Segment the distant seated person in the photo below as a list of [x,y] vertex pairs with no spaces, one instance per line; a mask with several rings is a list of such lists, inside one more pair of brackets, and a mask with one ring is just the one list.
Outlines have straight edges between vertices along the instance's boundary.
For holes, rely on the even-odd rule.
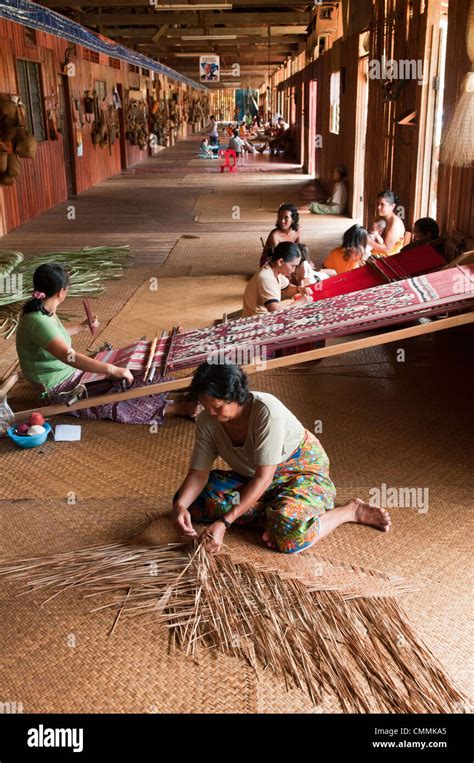
[[364,264],[366,256],[366,250],[368,238],[367,230],[358,224],[352,226],[344,233],[342,246],[332,250],[323,262],[324,268],[333,270],[338,275],[359,267]]
[[347,177],[347,171],[344,165],[338,165],[333,172],[333,180],[334,184],[331,196],[327,199],[326,203],[315,202],[311,202],[309,206],[309,211],[315,214],[332,215],[342,215],[346,213],[348,200],[348,192],[346,179]]
[[244,142],[239,136],[238,129],[233,129],[233,135],[229,141],[228,148],[235,151],[237,157],[241,157],[244,149]]
[[234,150],[237,156],[241,158],[243,154],[246,150],[251,153],[255,153],[255,148],[248,141],[243,138],[239,136],[239,129],[234,129],[232,137],[229,142],[228,148]]
[[208,140],[207,138],[203,138],[200,145],[200,154],[201,158],[213,158],[215,155],[212,149],[209,145]]
[[225,132],[228,137],[233,137],[235,126],[234,124],[230,124],[225,127]]
[[432,242],[440,239],[440,233],[438,224],[433,218],[425,217],[426,218],[421,218],[414,223],[413,234],[412,241],[400,251],[405,252],[418,247],[424,244],[428,244]]
[[257,148],[258,153],[263,153],[269,146],[272,156],[274,152],[276,147],[284,136],[286,131],[289,130],[289,125],[284,121],[282,117],[279,117],[277,121],[277,125],[273,131],[273,137],[269,138],[263,145]]
[[[268,263],[258,270],[248,283],[243,296],[243,317],[268,313],[299,306],[311,302],[310,290],[304,286],[298,287],[290,284],[290,280],[301,261],[301,254],[298,246],[288,242],[282,242],[276,246]],[[282,298],[291,298],[288,303],[282,305]]]
[[280,242],[300,243],[299,224],[299,216],[297,208],[292,204],[283,203],[278,209],[276,225],[267,238],[260,261],[260,266],[264,266],[271,256],[274,249]]
[[301,243],[297,245],[301,254],[301,260],[294,273],[291,281],[294,285],[302,287],[311,286],[324,280],[335,274],[335,272],[331,270],[316,270],[314,265],[311,259],[309,249],[307,245]]
[[399,253],[403,246],[405,234],[405,227],[402,219],[398,216],[397,211],[399,208],[399,199],[391,190],[381,191],[377,198],[377,210],[379,218],[383,218],[386,223],[385,229],[380,236],[375,230],[370,235],[368,239],[368,244],[372,249],[372,255],[385,257]]

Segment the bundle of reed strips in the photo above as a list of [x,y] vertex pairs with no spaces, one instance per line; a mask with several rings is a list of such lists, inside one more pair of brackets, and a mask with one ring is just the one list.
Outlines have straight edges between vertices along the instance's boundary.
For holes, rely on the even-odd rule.
[[[119,622],[128,617],[145,616],[169,629],[171,644],[195,659],[207,648],[238,656],[248,662],[257,672],[263,668],[283,678],[286,688],[298,687],[306,692],[317,706],[327,691],[336,694],[344,712],[434,713],[460,711],[466,701],[447,676],[430,651],[417,639],[395,598],[405,589],[402,579],[391,580],[385,573],[330,561],[331,566],[342,576],[323,577],[317,582],[251,563],[226,551],[211,557],[202,545],[173,544],[143,547],[120,543],[51,556],[4,563],[0,568],[0,576],[23,582],[26,594],[46,589],[50,594],[44,603],[71,589],[80,589],[87,598],[106,597],[91,612],[108,607],[115,615],[110,634],[114,632]],[[374,583],[373,592],[367,593],[367,581]]]
[[131,257],[128,245],[108,247],[87,247],[77,250],[45,253],[25,259],[21,252],[0,251],[0,291],[0,335],[7,339],[13,335],[18,325],[20,313],[24,303],[30,298],[33,285],[33,275],[36,268],[45,263],[54,263],[64,265],[70,276],[69,297],[80,297],[98,295],[105,291],[104,282],[122,277]]

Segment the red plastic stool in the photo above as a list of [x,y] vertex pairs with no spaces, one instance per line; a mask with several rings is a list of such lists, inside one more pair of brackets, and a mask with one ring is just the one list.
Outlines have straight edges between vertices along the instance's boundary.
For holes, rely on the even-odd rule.
[[[219,152],[220,169],[221,173],[224,172],[225,168],[228,167],[230,172],[237,172],[237,156],[235,150],[231,149],[220,149]],[[233,160],[231,164],[231,159]]]

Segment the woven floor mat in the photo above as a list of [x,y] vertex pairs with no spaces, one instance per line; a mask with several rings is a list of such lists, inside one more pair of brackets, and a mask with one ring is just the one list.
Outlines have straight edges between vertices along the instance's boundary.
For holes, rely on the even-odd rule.
[[242,173],[231,173],[227,172],[221,173],[216,166],[214,173],[192,173],[184,176],[179,182],[183,185],[210,186],[216,185],[220,186],[225,185],[231,186],[231,184],[235,186],[243,185],[248,186],[259,184],[275,186],[277,184],[285,184],[289,187],[293,185],[301,186],[309,180],[311,176],[293,173]]
[[[252,276],[258,267],[262,251],[261,238],[265,241],[274,224],[274,215],[270,214],[267,222],[262,222],[261,230],[253,232],[239,232],[232,236],[227,233],[203,233],[199,235],[183,236],[177,241],[160,272],[163,276],[206,275],[225,275],[231,273],[239,273]],[[309,248],[312,260],[317,267],[321,266],[330,249],[338,245],[348,222],[346,218],[338,218],[329,225],[301,226],[301,238]]]
[[259,265],[262,247],[258,232],[239,232],[236,236],[230,237],[228,233],[207,233],[196,236],[182,236],[173,248],[160,273],[163,277],[178,276],[200,276],[217,275],[222,276],[232,273],[249,276],[255,272]]
[[212,289],[208,277],[197,277],[151,278],[142,283],[122,309],[92,343],[91,348],[98,347],[106,341],[111,342],[115,347],[124,346],[145,335],[149,338],[180,323],[184,330],[213,324],[214,320],[221,318],[224,312],[232,312],[242,307],[242,296],[246,283],[244,276],[220,276],[212,279]]
[[297,201],[298,193],[290,191],[280,192],[259,192],[253,188],[251,192],[234,191],[222,189],[221,193],[210,195],[200,195],[197,199],[193,211],[195,221],[203,223],[226,222],[230,223],[239,222],[243,223],[252,222],[262,222],[270,227],[275,224],[278,209],[281,203]]
[[[3,589],[0,610],[2,649],[2,674],[0,680],[1,697],[17,697],[26,713],[68,712],[117,713],[251,713],[257,710],[256,676],[246,665],[226,655],[204,654],[199,664],[179,652],[169,653],[166,629],[140,622],[128,623],[108,637],[113,620],[107,610],[89,614],[94,604],[73,594],[53,600],[39,608],[46,596],[16,597],[18,589],[9,586]],[[63,502],[40,501],[0,505],[3,527],[8,527],[6,536],[2,537],[1,556],[10,553],[13,545],[25,555],[35,555],[81,547],[93,539],[126,536],[144,524],[144,512],[152,505],[126,501],[94,501],[89,504],[67,505]]]
[[[78,593],[63,595],[38,608],[47,597],[46,593],[17,598],[18,584],[9,584],[2,589],[0,608],[5,659],[1,687],[8,696],[19,686],[26,712],[154,712],[194,712],[253,712],[257,704],[258,712],[340,712],[340,704],[330,692],[316,708],[301,690],[285,691],[281,680],[267,671],[260,671],[258,683],[243,661],[202,653],[198,667],[181,653],[166,655],[166,638],[161,630],[144,619],[123,620],[111,638],[106,638],[115,617],[108,609],[90,615],[90,610],[108,599],[82,599]],[[393,595],[390,582],[367,576],[368,568],[378,568],[394,576],[401,574],[419,590],[403,593],[399,601],[407,612],[418,635],[441,662],[451,678],[465,691],[469,690],[467,666],[470,652],[469,629],[466,614],[470,595],[465,566],[469,559],[468,527],[457,512],[458,531],[445,538],[441,548],[436,548],[436,539],[441,537],[442,511],[427,524],[417,526],[412,513],[394,512],[394,530],[388,535],[353,525],[342,528],[315,548],[298,556],[278,555],[263,547],[256,531],[236,528],[225,537],[233,554],[255,564],[317,580],[341,590],[362,592],[366,595]],[[166,513],[152,523],[140,538],[151,546],[176,540],[167,507],[160,502],[142,498],[132,501],[128,499],[78,501],[75,505],[62,501],[0,502],[3,532],[0,557],[12,557],[11,549],[15,548],[15,557],[42,556],[105,543],[113,543],[136,535],[147,524],[146,513]],[[73,664],[76,684],[71,688],[66,664]],[[427,553],[420,566],[419,550],[421,542]],[[337,542],[345,530],[353,542]],[[105,680],[114,688],[112,692],[104,692]],[[43,683],[46,667],[50,676],[46,687]],[[200,671],[202,686],[196,686]],[[440,564],[444,574],[440,581]]]

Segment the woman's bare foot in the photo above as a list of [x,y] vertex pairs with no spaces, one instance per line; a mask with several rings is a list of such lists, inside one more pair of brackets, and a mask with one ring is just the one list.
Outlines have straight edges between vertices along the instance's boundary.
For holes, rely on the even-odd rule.
[[354,522],[375,527],[385,532],[390,530],[391,524],[390,514],[383,508],[371,505],[358,498],[352,501],[347,505],[354,509]]

